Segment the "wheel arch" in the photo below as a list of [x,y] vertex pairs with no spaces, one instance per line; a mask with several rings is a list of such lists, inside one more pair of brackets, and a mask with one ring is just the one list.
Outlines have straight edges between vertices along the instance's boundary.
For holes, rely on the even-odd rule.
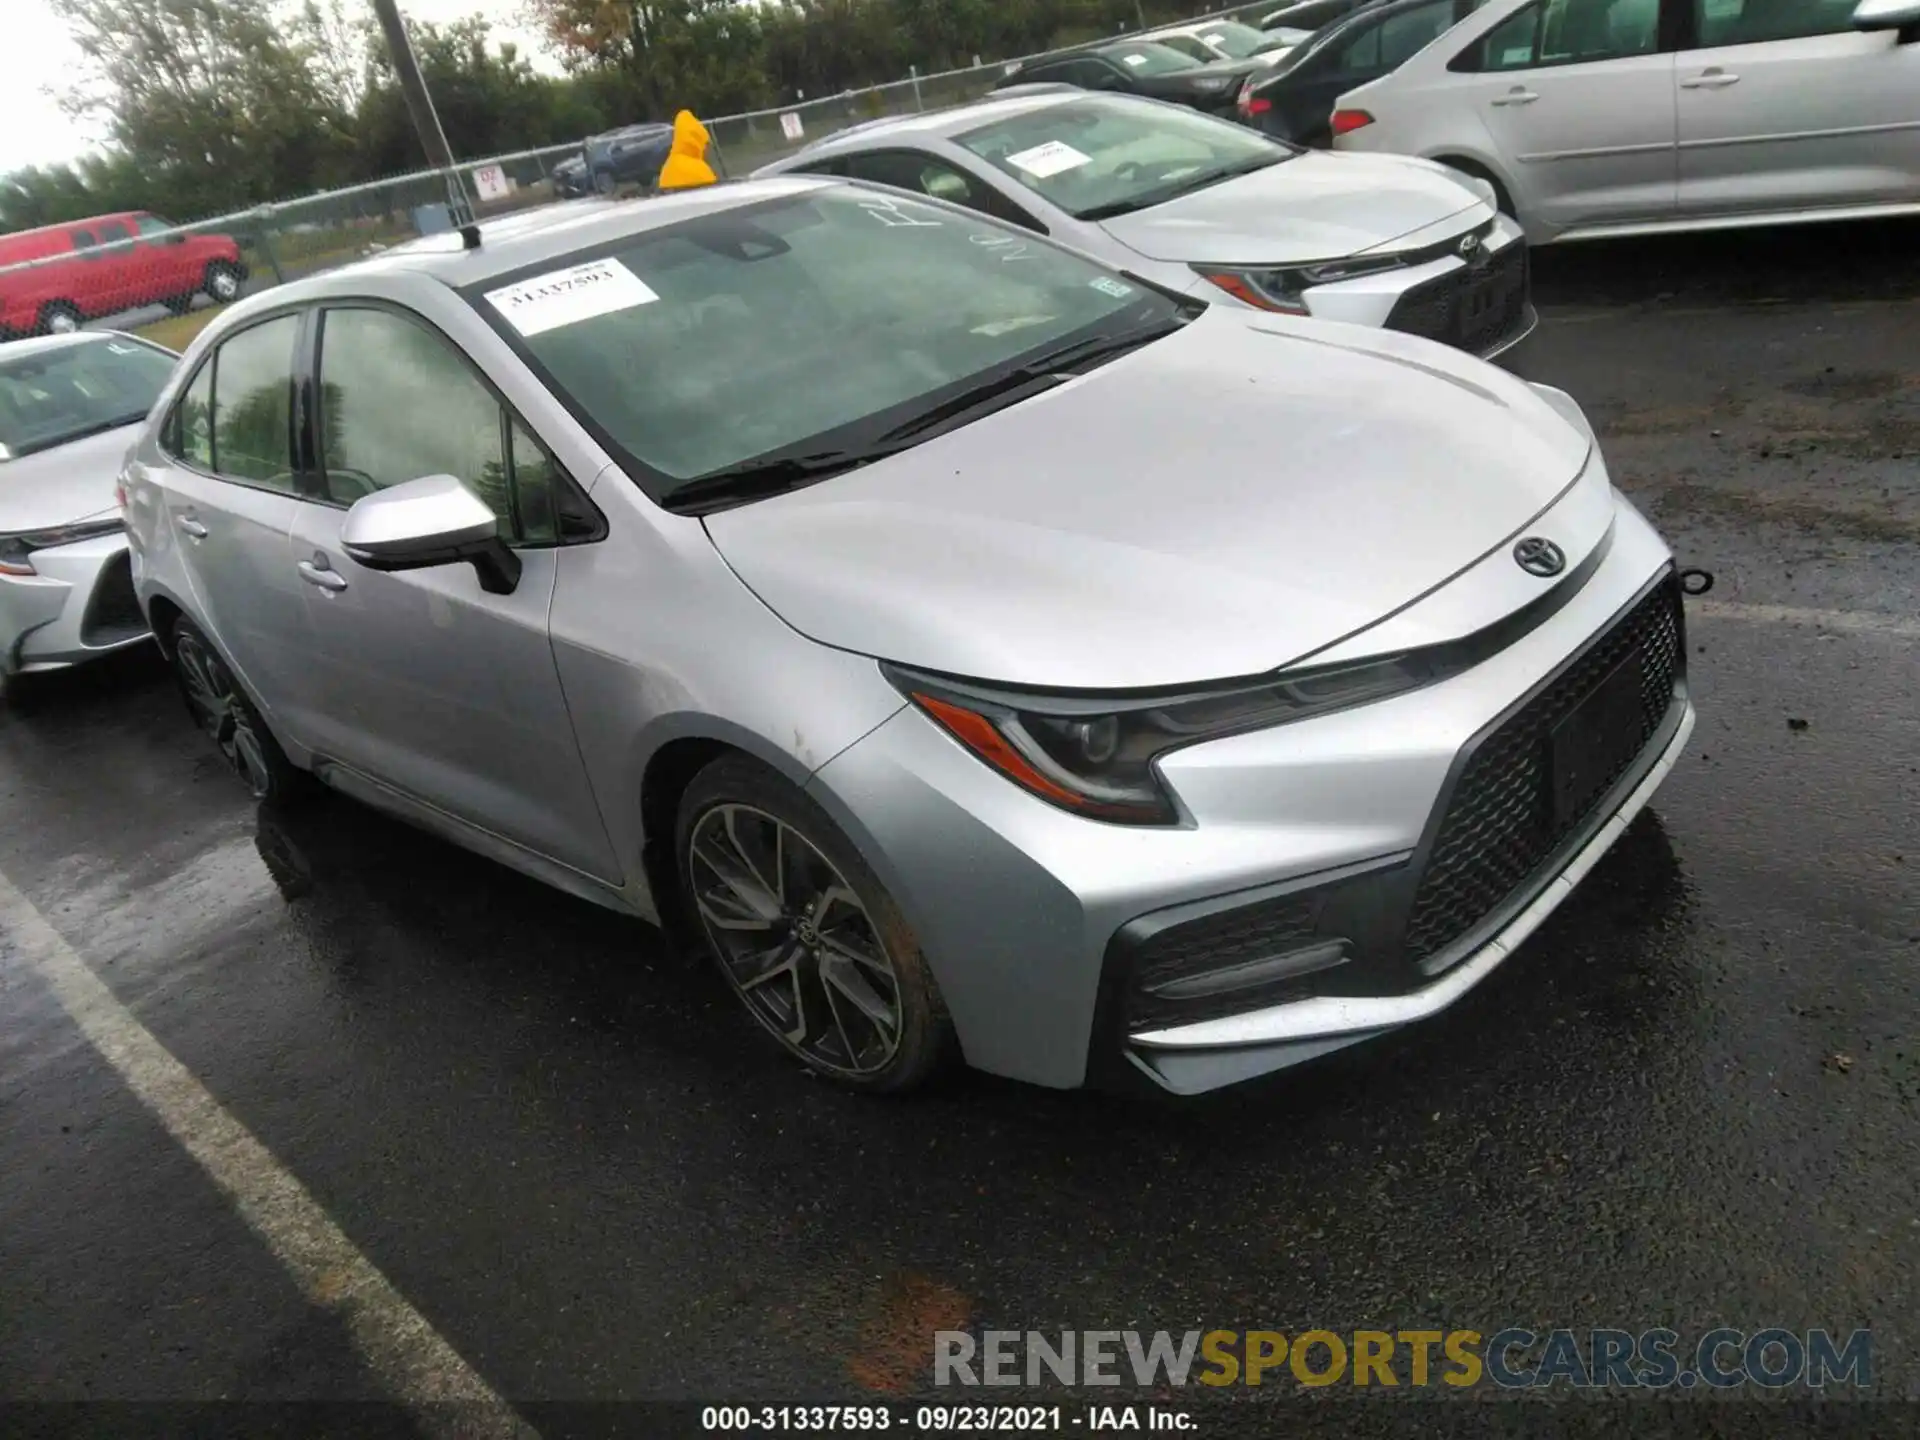
[[688,716],[666,721],[642,767],[639,786],[640,832],[639,866],[662,926],[677,939],[684,939],[686,918],[681,901],[674,841],[680,803],[694,777],[715,760],[736,754],[762,763],[804,791],[812,775],[795,757],[751,730],[708,715]]
[[1488,181],[1496,190],[1498,209],[1509,217],[1517,219],[1511,183],[1496,164],[1484,156],[1460,146],[1447,146],[1428,153],[1423,153],[1422,157]]
[[186,612],[181,605],[165,594],[154,594],[147,602],[146,611],[148,622],[156,643],[166,658],[172,660],[171,636],[176,623]]

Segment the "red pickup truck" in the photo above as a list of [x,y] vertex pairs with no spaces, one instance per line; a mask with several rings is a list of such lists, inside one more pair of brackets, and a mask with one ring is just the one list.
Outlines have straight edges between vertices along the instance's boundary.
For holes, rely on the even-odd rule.
[[236,242],[229,235],[178,233],[167,221],[146,212],[122,212],[0,236],[0,333],[11,336],[76,330],[84,320],[156,303],[183,312],[201,290],[220,304],[237,299],[248,272]]

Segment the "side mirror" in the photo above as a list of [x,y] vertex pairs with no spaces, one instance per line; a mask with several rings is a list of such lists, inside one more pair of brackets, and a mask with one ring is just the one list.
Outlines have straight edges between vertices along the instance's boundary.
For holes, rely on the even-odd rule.
[[496,594],[513,593],[521,576],[521,561],[500,537],[497,517],[491,508],[454,476],[437,474],[369,494],[352,505],[341,525],[341,545],[349,557],[370,569],[393,572],[472,562],[483,590]]
[[1863,31],[1897,30],[1901,32],[1899,38],[1904,44],[1920,39],[1920,0],[1860,0],[1852,16],[1852,24],[1855,29]]

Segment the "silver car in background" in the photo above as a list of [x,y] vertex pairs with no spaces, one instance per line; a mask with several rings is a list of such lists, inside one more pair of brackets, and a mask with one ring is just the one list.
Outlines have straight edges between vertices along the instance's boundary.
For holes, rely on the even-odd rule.
[[1335,148],[1344,152],[1403,153],[1436,159],[1490,182],[1535,243],[1651,233],[1920,213],[1920,0],[1491,0],[1393,73],[1342,95],[1333,125]]
[[263,799],[292,799],[311,776],[596,903],[686,927],[760,1026],[813,1071],[864,1089],[901,1089],[927,1077],[954,1048],[981,1068],[1053,1087],[1124,1076],[1191,1093],[1280,1067],[1437,1013],[1490,973],[1600,858],[1670,769],[1692,725],[1677,578],[1662,540],[1617,492],[1575,403],[1427,340],[1201,304],[955,206],[847,182],[789,176],[616,205],[527,212],[484,227],[476,247],[442,235],[241,301],[195,341],[125,470],[137,587],[198,720]]
[[1392,156],[1360,160],[1304,150],[1230,122],[1139,97],[1091,94],[1067,89],[988,100],[944,111],[867,123],[763,168],[761,175],[796,172],[850,176],[932,195],[1065,242],[1123,270],[1215,302],[1406,331],[1492,358],[1517,346],[1534,328],[1526,243],[1517,225],[1497,214],[1490,187],[1428,162]]
[[0,676],[58,669],[138,644],[147,636],[147,626],[133,592],[116,487],[124,456],[173,369],[175,353],[129,336],[110,333],[79,333],[16,341],[0,346]]

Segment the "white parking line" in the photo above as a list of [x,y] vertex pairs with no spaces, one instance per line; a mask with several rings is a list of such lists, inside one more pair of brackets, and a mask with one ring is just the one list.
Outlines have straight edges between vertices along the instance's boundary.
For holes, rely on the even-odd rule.
[[425,1433],[450,1437],[538,1437],[401,1295],[335,1224],[292,1174],[211,1095],[115,997],[29,900],[0,873],[0,924],[13,950],[42,977],[91,1044],[221,1189],[311,1302],[339,1316],[365,1363]]
[[1708,618],[1771,624],[1785,624],[1845,632],[1879,634],[1904,638],[1920,638],[1920,619],[1881,612],[1838,610],[1718,601],[1703,599],[1688,601],[1688,614]]

